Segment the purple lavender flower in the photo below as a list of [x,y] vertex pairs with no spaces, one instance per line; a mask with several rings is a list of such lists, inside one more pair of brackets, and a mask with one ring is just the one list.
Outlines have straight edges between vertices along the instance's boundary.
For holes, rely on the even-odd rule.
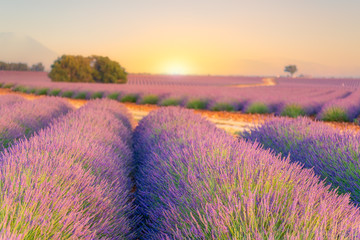
[[323,106],[317,117],[320,119],[330,121],[352,121],[359,115],[360,111],[360,90],[356,90],[345,97],[341,99],[336,99],[332,101],[331,101]]
[[[255,86],[264,82],[262,77],[234,76],[175,76],[157,75],[129,74],[127,84],[80,83],[60,82],[51,82],[46,73],[18,72],[0,72],[0,77],[4,83],[11,83],[31,89],[61,89],[60,95],[71,97],[82,96],[94,96],[101,92],[103,97],[109,96],[120,100],[126,96],[131,96],[127,101],[142,103],[156,103],[162,105],[166,99],[180,99],[181,106],[187,106],[194,98],[207,100],[206,109],[219,109],[216,103],[220,104],[222,109],[227,103],[226,109],[230,109],[254,112],[254,106],[256,111],[263,112],[264,106],[259,109],[258,104],[262,103],[269,112],[281,115],[286,108],[293,105],[299,106],[307,115],[317,115],[321,118],[325,109],[330,105],[339,106],[348,114],[350,121],[354,118],[353,114],[360,114],[359,102],[360,94],[359,90],[360,84],[360,79],[329,79],[305,78],[289,79],[279,78],[275,79],[277,85],[269,86]],[[238,85],[247,85],[244,89]]]
[[22,97],[15,95],[9,94],[5,94],[7,95],[0,95],[0,109],[4,107],[8,107],[14,104],[19,103],[24,101],[26,100]]
[[360,237],[360,210],[349,202],[349,194],[339,195],[317,177],[312,170],[304,169],[299,165],[263,149],[257,144],[248,143],[243,140],[236,140],[200,116],[179,108],[170,107],[157,110],[140,121],[134,133],[134,147],[137,165],[136,178],[137,187],[136,196],[139,214],[145,219],[140,228],[143,239],[311,239],[349,238],[355,239]]
[[73,109],[69,103],[65,99],[51,97],[47,97],[31,101],[29,100],[23,100],[15,98],[19,102],[8,105],[4,105],[0,109],[0,151],[12,144],[16,139],[20,139],[22,137],[28,137],[36,131],[50,124],[55,119],[65,114]]
[[260,142],[265,148],[270,149],[285,156],[290,155],[291,161],[300,163],[307,168],[312,168],[316,174],[329,183],[341,193],[351,193],[351,198],[356,204],[360,204],[360,134],[350,131],[342,131],[336,130],[320,122],[315,122],[306,118],[291,119],[285,118],[274,118],[248,133],[243,136],[248,140]]
[[125,107],[118,103],[108,100],[94,100],[80,109],[61,118],[28,140],[23,140],[7,149],[0,157],[0,207],[2,211],[0,218],[0,229],[9,229],[8,235],[22,234],[23,238],[42,239],[131,239],[135,236],[135,230],[133,226],[137,224],[138,219],[132,217],[134,209],[131,190],[133,186],[129,176],[133,167],[131,145],[131,131],[130,124]]

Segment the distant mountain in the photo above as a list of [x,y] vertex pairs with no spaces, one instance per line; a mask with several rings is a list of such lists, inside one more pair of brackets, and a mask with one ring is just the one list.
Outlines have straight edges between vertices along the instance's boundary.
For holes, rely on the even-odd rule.
[[58,55],[57,53],[51,50],[36,40],[28,36],[10,32],[0,33],[0,61],[11,62],[21,62],[26,63],[30,66],[35,63],[42,62],[46,70],[50,70],[51,64],[57,59]]

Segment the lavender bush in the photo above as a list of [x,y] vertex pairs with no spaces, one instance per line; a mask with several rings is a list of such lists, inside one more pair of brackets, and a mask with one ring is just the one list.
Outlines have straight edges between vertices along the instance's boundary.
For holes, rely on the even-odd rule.
[[16,140],[22,137],[28,137],[36,131],[50,124],[52,120],[65,114],[73,109],[69,103],[64,99],[52,97],[47,97],[31,101],[29,100],[22,100],[15,104],[4,106],[0,109],[0,150],[6,148]]
[[317,117],[320,119],[327,121],[352,121],[359,115],[360,111],[360,90],[357,90],[353,92],[348,94],[345,98],[340,99],[331,101],[323,106]]
[[293,117],[294,118],[301,116],[305,116],[306,114],[306,113],[302,106],[300,106],[296,104],[289,104],[285,106],[284,106],[283,110],[282,108],[281,116]]
[[[269,112],[278,115],[304,115],[316,115],[321,120],[326,109],[332,106],[339,106],[348,116],[350,122],[360,113],[360,79],[332,79],[300,78],[294,79],[278,78],[274,80],[278,85],[266,86],[256,86],[256,84],[263,83],[263,77],[219,76],[178,76],[135,74],[129,74],[127,83],[120,86],[116,84],[51,82],[45,73],[23,72],[0,72],[0,77],[5,85],[15,88],[19,86],[24,87],[36,93],[42,89],[49,89],[48,95],[54,90],[61,89],[60,96],[85,98],[110,96],[124,102],[153,103],[160,105],[179,105],[175,102],[167,102],[166,99],[181,99],[180,106],[189,106],[189,108],[224,109],[224,106],[216,107],[217,103],[225,102],[233,106],[235,111],[252,112]],[[193,102],[195,95],[197,100],[206,99],[206,104],[198,101]],[[295,113],[293,106],[298,106]],[[228,104],[224,110],[230,109]],[[151,94],[152,98],[146,99]],[[261,107],[258,103],[263,103]]]
[[10,94],[8,95],[0,95],[0,110],[4,107],[10,107],[11,105],[25,101],[26,100],[22,97],[16,95],[12,95]]
[[94,100],[78,110],[67,115],[28,140],[24,140],[6,150],[0,157],[0,232],[4,232],[9,236],[21,235],[25,239],[131,239],[135,237],[135,230],[132,226],[137,224],[138,219],[131,216],[134,210],[131,190],[133,186],[130,180],[129,175],[132,168],[131,129],[126,108],[112,100]]
[[243,135],[246,139],[259,142],[266,148],[274,150],[277,153],[281,153],[286,156],[290,154],[291,161],[303,164],[307,168],[312,168],[316,174],[336,188],[339,193],[351,193],[351,198],[356,204],[360,204],[360,134],[358,133],[345,131],[341,132],[319,122],[314,122],[306,118],[291,119],[283,118],[274,118],[253,130],[249,133]]
[[135,176],[137,185],[136,194],[139,213],[145,219],[140,227],[143,239],[355,239],[360,237],[360,210],[349,202],[349,195],[338,195],[326,185],[309,169],[302,169],[299,164],[291,164],[288,159],[284,159],[260,148],[258,144],[251,144],[242,140],[238,141],[191,111],[173,107],[158,109],[140,121],[134,133],[134,145],[137,167]]

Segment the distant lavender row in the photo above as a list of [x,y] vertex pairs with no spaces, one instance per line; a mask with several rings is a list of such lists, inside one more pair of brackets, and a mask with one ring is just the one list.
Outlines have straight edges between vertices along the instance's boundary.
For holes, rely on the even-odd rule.
[[134,144],[137,167],[136,176],[137,186],[136,195],[140,213],[146,219],[140,227],[143,239],[356,239],[360,237],[360,210],[349,203],[349,195],[338,195],[333,191],[329,191],[329,186],[325,186],[311,170],[303,169],[297,164],[290,164],[288,159],[282,159],[262,149],[256,144],[250,144],[242,140],[238,142],[233,138],[204,119],[188,110],[173,107],[161,109],[151,113],[140,122],[134,133]]
[[360,89],[357,89],[346,97],[347,98],[335,99],[331,101],[330,101],[323,106],[318,116],[319,119],[328,120],[332,120],[333,116],[337,117],[336,121],[337,120],[344,121],[353,121],[360,113]]
[[106,100],[97,100],[88,104],[76,111],[69,114],[28,140],[24,140],[8,149],[1,155],[0,162],[0,238],[13,237],[17,236],[23,239],[131,239],[135,236],[133,226],[137,223],[136,218],[130,220],[134,208],[132,204],[131,182],[129,176],[132,167],[131,134],[130,122],[127,118],[127,109],[114,101]]
[[319,122],[314,122],[305,118],[294,119],[278,118],[274,118],[253,130],[249,133],[245,133],[244,137],[249,140],[258,142],[264,145],[265,148],[271,149],[286,156],[289,154],[292,161],[301,163],[307,168],[313,168],[316,174],[320,176],[334,187],[341,193],[351,193],[351,198],[355,203],[360,204],[360,134],[353,132],[340,132]]
[[[124,102],[135,102],[139,104],[157,104],[163,106],[174,105],[197,109],[205,109],[217,111],[242,111],[248,113],[274,113],[278,115],[282,115],[295,117],[301,115],[318,115],[319,119],[339,121],[352,121],[360,111],[360,108],[357,101],[360,97],[359,91],[342,89],[322,91],[318,89],[293,89],[277,87],[278,88],[247,88],[246,92],[240,93],[233,95],[231,91],[225,92],[224,89],[216,89],[204,88],[202,92],[195,88],[189,88],[185,89],[177,88],[183,94],[175,93],[170,93],[164,88],[162,93],[161,87],[153,88],[146,88],[146,92],[142,92],[138,88],[130,90],[127,88],[117,92],[103,92],[95,91],[96,87],[85,90],[67,90],[44,88],[35,89],[37,88],[28,89],[17,85],[13,90],[34,93],[40,95],[49,95],[69,97],[77,99],[82,99],[101,98],[105,97]],[[330,102],[332,106],[336,106],[335,110],[339,110],[343,116],[337,117],[332,117],[334,107],[329,108]],[[203,96],[205,92],[208,96]],[[326,117],[330,114],[330,118]],[[234,90],[230,87],[229,90]]]
[[2,109],[4,107],[8,107],[14,104],[19,103],[24,101],[26,100],[22,97],[15,95],[10,95],[6,94],[8,95],[0,95],[0,109]]
[[20,101],[13,96],[6,99],[12,98],[16,99],[17,103],[5,105],[0,108],[0,150],[2,150],[10,145],[16,140],[22,137],[28,137],[36,131],[47,126],[55,119],[67,113],[73,109],[67,101],[61,98],[49,97],[38,99],[33,101],[20,99]]
[[[262,77],[252,76],[231,76],[209,75],[173,75],[151,74],[128,74],[128,81],[125,85],[158,85],[181,86],[220,86],[236,84],[255,84],[262,83]],[[0,81],[5,80],[13,81],[17,83],[25,83],[31,82],[42,83],[51,82],[51,79],[48,77],[46,72],[36,72],[14,71],[0,71]]]
[[[129,84],[72,83],[58,82],[51,82],[45,73],[38,73],[0,72],[0,83],[4,83],[4,85],[15,84],[13,89],[30,93],[56,95],[67,97],[88,99],[106,97],[122,101],[135,102],[142,104],[175,105],[185,106],[189,108],[230,111],[241,111],[249,113],[274,113],[278,115],[296,116],[301,115],[316,115],[318,119],[344,121],[352,121],[360,111],[360,93],[357,89],[360,85],[360,79],[275,79],[279,85],[263,87],[236,87],[243,84],[247,85],[258,84],[262,82],[261,77],[200,76],[174,76],[137,74],[129,75]],[[359,83],[358,87],[354,87],[354,83]],[[347,103],[351,103],[351,107],[347,107]],[[348,82],[352,84],[344,84]]]
[[278,81],[279,85],[286,86],[297,86],[318,87],[323,87],[334,86],[342,88],[345,87],[356,88],[360,88],[360,78],[307,78],[286,78],[280,77],[282,78],[277,78],[277,83]]

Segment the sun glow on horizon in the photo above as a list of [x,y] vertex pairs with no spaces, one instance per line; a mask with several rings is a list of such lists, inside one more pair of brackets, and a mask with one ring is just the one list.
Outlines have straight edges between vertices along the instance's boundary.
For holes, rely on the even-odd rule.
[[166,74],[177,75],[185,75],[190,74],[189,68],[184,64],[182,63],[170,63],[165,66],[164,71]]

